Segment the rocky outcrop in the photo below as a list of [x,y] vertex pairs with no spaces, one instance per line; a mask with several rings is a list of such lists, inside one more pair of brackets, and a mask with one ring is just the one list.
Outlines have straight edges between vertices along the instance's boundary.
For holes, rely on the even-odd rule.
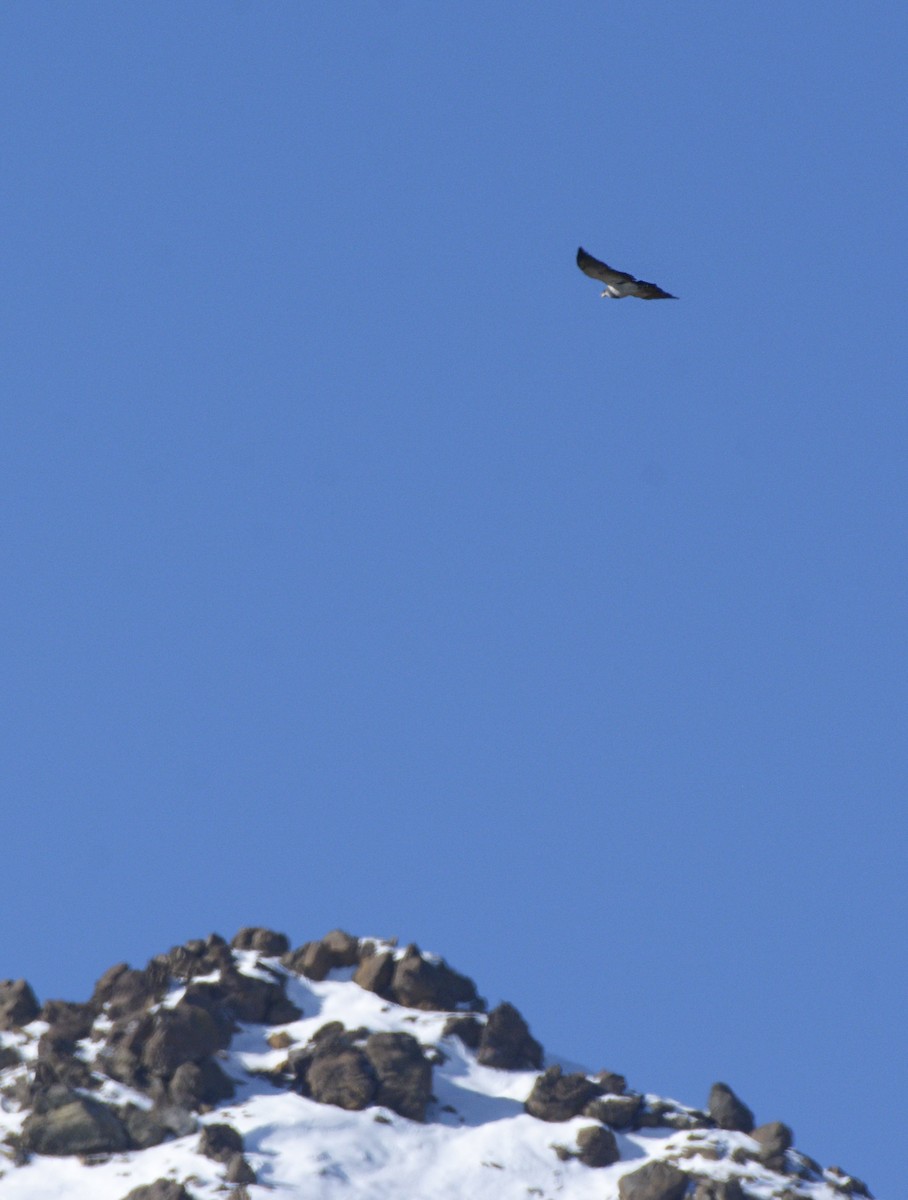
[[305,943],[298,949],[284,953],[282,961],[286,967],[315,981],[324,980],[332,969],[354,966],[359,962],[362,955],[361,945],[358,939],[342,930],[333,930],[320,940]]
[[233,949],[255,951],[267,957],[275,957],[285,955],[290,950],[290,942],[286,935],[263,927],[242,927],[230,942]]
[[433,1011],[452,1011],[463,1005],[473,1005],[479,1000],[473,981],[451,969],[443,960],[434,961],[423,957],[416,945],[410,945],[396,962],[390,984],[390,992],[397,1003],[407,1007]]
[[752,1112],[739,1098],[727,1084],[717,1081],[711,1088],[708,1104],[709,1115],[721,1129],[751,1133],[754,1128],[754,1117]]
[[41,1008],[39,1018],[47,1022],[49,1026],[46,1036],[59,1043],[65,1042],[73,1049],[76,1042],[89,1036],[97,1013],[96,1008],[89,1003],[76,1003],[60,1000],[47,1000]]
[[431,1098],[432,1070],[418,1041],[411,1034],[387,1032],[370,1034],[364,1045],[364,1052],[377,1077],[378,1083],[376,1102],[409,1119],[421,1122],[425,1120],[426,1108]]
[[24,979],[0,981],[0,1030],[13,1030],[31,1022],[39,1015],[40,1008],[29,984]]
[[583,1112],[586,1106],[598,1093],[599,1087],[582,1074],[563,1074],[560,1066],[554,1065],[538,1077],[524,1106],[526,1112],[540,1120],[551,1122],[565,1121]]
[[670,1164],[659,1161],[650,1161],[640,1168],[621,1177],[618,1182],[619,1200],[682,1200],[688,1188],[689,1176]]
[[346,1110],[362,1110],[374,1102],[378,1089],[378,1081],[375,1071],[366,1055],[356,1045],[335,1043],[316,1054],[306,1073],[305,1079],[310,1096],[320,1103],[331,1104]]
[[543,1048],[530,1034],[527,1023],[515,1007],[506,1002],[496,1007],[489,1014],[481,1035],[477,1059],[480,1064],[505,1070],[523,1070],[542,1069]]
[[360,986],[404,1006],[429,1011],[451,1011],[463,1006],[482,1007],[473,981],[449,967],[443,960],[423,955],[417,946],[410,944],[399,957],[387,950],[376,950],[374,943],[362,942],[341,930],[334,930],[319,941],[309,942],[282,957],[285,966],[315,981],[324,980],[332,969],[355,966],[354,981]]
[[583,1114],[599,1121],[617,1131],[634,1128],[638,1114],[643,1103],[643,1098],[638,1095],[616,1095],[608,1094],[591,1100],[584,1109]]
[[141,1012],[162,999],[168,987],[170,974],[165,964],[150,965],[142,970],[131,969],[126,963],[119,963],[105,972],[96,985],[91,1002],[93,1006],[99,1010],[103,1007],[110,1018],[116,1020]]
[[203,939],[194,939],[172,948],[168,953],[156,956],[149,963],[145,970],[161,971],[167,976],[186,981],[202,976],[210,975],[220,971],[233,969],[233,958],[230,948],[223,937],[214,933]]
[[185,1063],[202,1061],[225,1046],[223,1032],[207,1010],[191,1003],[182,1002],[172,1009],[164,1009],[155,1014],[151,1030],[141,1052],[141,1063],[153,1074],[169,1076]]
[[104,1105],[87,1098],[82,1097],[42,1114],[33,1113],[25,1120],[22,1131],[22,1140],[26,1150],[40,1154],[58,1156],[124,1151],[130,1146],[130,1139],[125,1125],[113,1111]]

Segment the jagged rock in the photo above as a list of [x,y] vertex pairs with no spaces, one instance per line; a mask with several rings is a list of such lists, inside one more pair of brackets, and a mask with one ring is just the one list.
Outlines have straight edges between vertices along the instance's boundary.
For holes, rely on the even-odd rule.
[[758,1143],[759,1149],[757,1155],[759,1161],[774,1170],[779,1171],[784,1169],[786,1151],[790,1149],[793,1143],[793,1134],[790,1127],[779,1121],[765,1124],[753,1130],[750,1136]]
[[708,1111],[710,1116],[721,1129],[739,1131],[750,1134],[754,1128],[754,1117],[752,1112],[739,1098],[727,1084],[718,1081],[711,1088],[708,1104]]
[[46,1035],[59,1042],[65,1041],[73,1045],[78,1041],[89,1036],[97,1013],[95,1008],[89,1003],[77,1003],[60,1000],[49,1000],[44,1003],[39,1014],[40,1018],[48,1023],[49,1027]]
[[125,1125],[109,1107],[87,1098],[81,1098],[42,1114],[32,1114],[26,1118],[22,1130],[23,1143],[27,1150],[40,1154],[60,1156],[122,1151],[129,1147],[129,1136]]
[[0,1030],[13,1030],[29,1023],[39,1015],[40,1009],[33,991],[25,979],[0,981]]
[[191,1004],[205,1009],[221,1027],[223,1039],[221,1049],[228,1045],[236,1021],[260,1024],[280,1024],[299,1019],[303,1011],[286,997],[284,983],[245,975],[232,969],[221,972],[220,982],[195,983],[187,989],[181,1004]]
[[363,957],[353,977],[354,982],[364,989],[384,997],[389,996],[391,983],[394,972],[394,958],[393,953],[387,952],[375,953]]
[[270,981],[252,977],[236,972],[222,974],[221,986],[223,990],[225,1007],[237,1021],[264,1024],[281,1024],[298,1020],[303,1014],[301,1009],[289,1000],[285,993],[283,981]]
[[281,1030],[271,1034],[265,1039],[270,1048],[278,1050],[282,1049],[286,1049],[293,1045],[293,1038],[285,1031]]
[[542,1046],[530,1035],[528,1025],[516,1008],[505,1001],[491,1011],[482,1032],[477,1058],[480,1064],[497,1068],[513,1070],[541,1069],[543,1056]]
[[222,1034],[209,1012],[194,1004],[181,1002],[172,1009],[163,1009],[154,1015],[153,1028],[141,1050],[141,1062],[153,1074],[170,1076],[185,1062],[199,1062],[223,1047]]
[[431,1011],[451,1011],[457,1009],[461,1004],[470,1003],[477,999],[475,984],[468,978],[454,971],[443,961],[433,962],[423,957],[416,946],[410,945],[395,965],[390,985],[390,991],[396,1002],[404,1006]]
[[550,1122],[565,1121],[581,1113],[590,1100],[597,1095],[599,1087],[582,1074],[563,1074],[560,1066],[555,1065],[549,1068],[537,1078],[531,1092],[524,1105],[525,1111],[538,1119]]
[[640,1168],[621,1177],[618,1182],[618,1189],[620,1200],[680,1200],[686,1193],[689,1181],[689,1176],[670,1164],[659,1161],[650,1161]]
[[106,1005],[108,1014],[114,1021],[142,1011],[163,998],[169,984],[169,972],[166,966],[149,964],[144,970],[131,969],[125,962],[110,968],[99,980],[95,987],[91,1003],[97,1010]]
[[224,938],[218,934],[213,933],[204,939],[192,939],[181,945],[172,947],[168,953],[155,956],[149,963],[145,970],[161,972],[167,977],[171,976],[188,981],[201,976],[207,976],[217,972],[233,969],[233,957],[230,949]]
[[251,950],[256,951],[266,957],[279,956],[286,954],[290,948],[290,942],[286,935],[263,927],[242,927],[231,941],[231,946],[238,950]]
[[193,1200],[191,1193],[181,1184],[176,1181],[162,1178],[148,1185],[142,1185],[130,1191],[122,1200]]
[[203,1106],[212,1106],[223,1100],[232,1098],[235,1093],[235,1085],[215,1060],[207,1058],[198,1063],[193,1062],[181,1064],[174,1073],[168,1085],[168,1095],[173,1103],[185,1109],[197,1109]]
[[226,1164],[235,1154],[242,1154],[244,1147],[242,1135],[233,1127],[225,1123],[214,1123],[203,1126],[198,1146],[198,1152],[209,1158]]
[[375,1102],[391,1109],[400,1115],[415,1121],[424,1122],[426,1108],[431,1098],[432,1070],[418,1041],[411,1034],[386,1032],[370,1034],[365,1043],[364,1052],[379,1079]]
[[583,1114],[599,1121],[617,1130],[625,1130],[633,1127],[644,1099],[638,1095],[618,1095],[610,1094],[592,1099],[583,1110]]
[[747,1196],[738,1180],[734,1177],[727,1180],[703,1179],[699,1180],[697,1184],[691,1200],[747,1200]]
[[620,1160],[620,1154],[614,1134],[609,1130],[600,1125],[593,1125],[579,1130],[577,1135],[578,1159],[588,1167],[599,1168],[611,1165]]
[[469,1015],[449,1017],[444,1026],[442,1036],[457,1036],[464,1045],[473,1050],[478,1049],[481,1040],[483,1025],[475,1016]]
[[256,1173],[242,1153],[235,1153],[228,1162],[224,1177],[227,1182],[242,1184],[255,1183],[257,1178]]

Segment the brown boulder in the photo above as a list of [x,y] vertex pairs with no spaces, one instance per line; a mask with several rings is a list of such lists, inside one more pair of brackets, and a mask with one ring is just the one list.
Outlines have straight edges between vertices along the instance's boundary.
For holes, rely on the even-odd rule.
[[253,950],[267,957],[282,956],[290,950],[290,942],[286,935],[263,927],[242,927],[231,941],[231,946],[238,950]]
[[618,1183],[619,1200],[680,1200],[686,1193],[689,1181],[689,1176],[670,1164],[659,1161],[650,1161],[640,1168],[621,1177]]
[[394,957],[392,952],[384,952],[367,955],[363,957],[352,979],[361,987],[383,997],[389,997],[391,983],[394,972]]
[[739,1098],[727,1084],[718,1081],[711,1088],[708,1104],[709,1115],[721,1129],[739,1131],[749,1134],[754,1128],[754,1117],[752,1112]]
[[377,1075],[370,1061],[358,1047],[342,1044],[330,1045],[321,1052],[317,1052],[305,1075],[306,1086],[311,1097],[321,1103],[332,1104],[347,1110],[361,1110],[373,1103],[378,1089]]
[[379,1079],[375,1102],[391,1109],[400,1115],[415,1121],[424,1122],[426,1108],[431,1098],[432,1070],[418,1041],[411,1034],[386,1032],[371,1034],[365,1042],[364,1052]]
[[633,1126],[643,1102],[642,1096],[636,1095],[616,1095],[610,1094],[592,1099],[583,1110],[584,1115],[591,1117],[617,1130],[629,1129]]
[[525,1111],[538,1119],[550,1122],[565,1121],[581,1113],[590,1100],[597,1095],[599,1087],[582,1074],[563,1074],[560,1066],[555,1065],[549,1068],[537,1078],[531,1092],[524,1105]]
[[169,1076],[185,1062],[199,1062],[223,1047],[222,1034],[209,1012],[193,1004],[181,1002],[174,1008],[161,1010],[154,1015],[152,1029],[141,1051],[141,1063],[153,1074]]
[[244,1147],[242,1135],[231,1125],[224,1123],[211,1123],[203,1126],[197,1149],[200,1154],[219,1162],[226,1163],[236,1154],[242,1154]]
[[360,958],[359,940],[342,930],[333,930],[319,941],[307,942],[297,949],[284,954],[281,962],[290,969],[315,981],[323,981],[332,969],[352,966],[358,963]]
[[530,1035],[527,1024],[517,1009],[511,1004],[504,1002],[491,1011],[482,1032],[477,1058],[480,1064],[501,1069],[516,1070],[541,1069],[543,1056],[542,1046]]
[[84,1097],[75,1100],[42,1114],[33,1113],[26,1118],[22,1130],[23,1144],[28,1151],[44,1155],[61,1156],[123,1151],[129,1148],[130,1141],[126,1127],[117,1115],[104,1105]]
[[593,1168],[603,1168],[620,1160],[620,1154],[614,1134],[609,1130],[600,1125],[587,1126],[578,1131],[577,1138],[578,1151],[577,1158],[586,1165]]
[[396,1002],[404,1006],[430,1011],[453,1011],[463,1004],[471,1004],[478,999],[475,986],[472,980],[452,970],[443,960],[433,961],[422,956],[417,947],[411,945],[396,962],[390,985],[391,994]]
[[235,1085],[213,1058],[205,1058],[198,1062],[185,1062],[177,1068],[169,1082],[167,1092],[172,1103],[187,1110],[199,1109],[204,1106],[212,1106],[235,1095]]
[[781,1122],[776,1121],[765,1124],[753,1130],[750,1136],[758,1143],[759,1149],[757,1155],[758,1160],[772,1169],[779,1171],[784,1168],[786,1151],[790,1149],[793,1143],[793,1134],[791,1129]]
[[473,1015],[451,1016],[445,1023],[442,1034],[443,1037],[454,1036],[458,1037],[461,1042],[470,1049],[477,1050],[480,1044],[483,1028],[483,1024]]

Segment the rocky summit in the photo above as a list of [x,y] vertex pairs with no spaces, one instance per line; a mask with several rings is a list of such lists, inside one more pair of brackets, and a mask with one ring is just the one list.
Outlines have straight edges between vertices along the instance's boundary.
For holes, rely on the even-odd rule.
[[795,1148],[793,1131],[778,1119],[763,1124],[726,1082],[715,1082],[702,1109],[637,1090],[616,1070],[582,1071],[546,1054],[518,1009],[507,1002],[488,1010],[472,980],[414,945],[355,937],[338,930],[293,949],[285,934],[245,927],[228,943],[216,934],[175,947],[138,970],[122,962],[105,971],[88,1001],[38,1000],[25,980],[0,982],[0,1197],[7,1200],[323,1200],[719,1200],[833,1200],[871,1196],[865,1185],[837,1167],[824,1168]]

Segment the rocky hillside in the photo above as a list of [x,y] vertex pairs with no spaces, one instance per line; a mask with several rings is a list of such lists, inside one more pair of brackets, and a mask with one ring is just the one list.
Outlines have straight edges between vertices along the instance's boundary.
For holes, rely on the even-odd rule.
[[25,980],[0,982],[0,1195],[5,1200],[43,1200],[55,1194],[74,1200],[255,1200],[406,1197],[422,1200],[832,1200],[870,1195],[865,1185],[837,1167],[824,1168],[795,1148],[792,1131],[778,1119],[761,1124],[727,1084],[715,1083],[703,1110],[637,1090],[613,1069],[586,1072],[547,1056],[517,1009],[506,1002],[488,1011],[471,980],[418,948],[336,932],[292,950],[284,934],[246,927],[229,943],[217,935],[175,947],[138,970],[120,963],[103,974],[88,1002],[38,1001]]

